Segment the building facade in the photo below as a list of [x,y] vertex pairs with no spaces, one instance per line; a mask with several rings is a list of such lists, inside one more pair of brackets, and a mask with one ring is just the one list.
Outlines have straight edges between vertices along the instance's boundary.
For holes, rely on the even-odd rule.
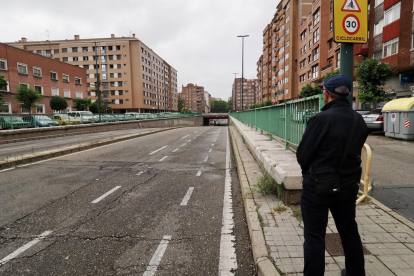
[[[244,79],[243,84],[243,92],[242,89],[242,78],[235,78],[232,89],[232,109],[235,111],[247,110],[251,104],[257,104],[256,97],[258,86],[258,79]],[[244,107],[242,110],[242,106]]]
[[20,103],[13,97],[16,93],[19,86],[24,85],[34,89],[44,96],[31,111],[32,114],[50,114],[54,112],[50,106],[50,101],[51,97],[56,96],[64,97],[69,105],[67,111],[71,111],[74,105],[73,99],[78,98],[87,98],[87,87],[86,70],[63,62],[58,61],[36,54],[32,53],[4,44],[0,43],[0,76],[3,76],[8,83],[7,87],[0,87],[0,92],[3,96],[4,104],[0,106],[0,113],[10,114],[29,113],[29,110],[22,109]]
[[185,86],[182,86],[182,91],[180,97],[180,98],[184,100],[184,106],[191,110],[192,113],[204,113],[206,109],[206,106],[205,91],[203,86],[199,86],[195,84],[190,83]]
[[76,34],[73,40],[39,41],[29,41],[24,37],[18,42],[9,44],[22,49],[61,61],[86,69],[88,96],[95,100],[97,99],[96,90],[96,84],[98,80],[98,73],[101,82],[100,89],[103,95],[103,101],[107,102],[115,113],[134,112],[151,112],[178,111],[177,71],[145,44],[136,38],[134,33],[131,37],[116,37],[112,34],[110,38],[82,39]]
[[210,93],[206,91],[204,91],[204,97],[205,105],[205,109],[204,113],[206,113],[206,114],[211,112],[211,98],[212,100]]

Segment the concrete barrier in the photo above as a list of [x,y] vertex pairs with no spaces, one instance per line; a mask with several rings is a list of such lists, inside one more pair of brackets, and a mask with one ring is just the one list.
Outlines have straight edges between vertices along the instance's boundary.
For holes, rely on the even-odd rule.
[[0,131],[0,144],[31,140],[58,137],[79,134],[107,131],[124,129],[145,128],[157,128],[180,127],[203,126],[203,116],[192,116],[190,117],[170,118],[166,118],[143,120],[126,121],[116,122],[110,122],[90,124],[76,125],[41,128],[36,128],[12,130],[4,130]]

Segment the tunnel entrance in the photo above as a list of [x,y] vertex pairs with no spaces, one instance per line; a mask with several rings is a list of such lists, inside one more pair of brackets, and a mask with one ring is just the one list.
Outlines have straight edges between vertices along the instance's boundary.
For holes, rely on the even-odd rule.
[[204,118],[203,126],[227,126],[228,124],[228,119],[206,118]]

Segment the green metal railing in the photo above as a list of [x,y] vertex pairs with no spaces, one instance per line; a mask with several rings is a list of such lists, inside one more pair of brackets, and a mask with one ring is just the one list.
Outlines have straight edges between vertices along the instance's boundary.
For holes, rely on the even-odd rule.
[[73,114],[77,112],[73,112],[69,114],[62,114],[58,113],[52,114],[0,114],[0,129],[4,130],[11,129],[11,130],[16,129],[40,127],[47,127],[63,125],[91,124],[95,123],[110,122],[127,121],[151,119],[168,118],[174,118],[194,116],[201,115],[199,114],[161,113],[121,114]]
[[322,107],[324,106],[322,94],[314,96],[266,107],[258,108],[240,112],[232,112],[231,116],[248,125],[256,130],[260,130],[262,134],[264,132],[269,133],[270,140],[272,140],[274,136],[284,141],[286,149],[290,148],[291,145],[298,146],[305,130],[307,121],[314,115],[320,112]]

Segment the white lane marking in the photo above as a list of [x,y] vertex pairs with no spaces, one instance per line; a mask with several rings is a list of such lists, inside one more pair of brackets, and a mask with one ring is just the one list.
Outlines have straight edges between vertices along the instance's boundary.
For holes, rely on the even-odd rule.
[[144,171],[142,171],[136,174],[138,176],[144,173]]
[[14,168],[15,167],[11,168],[0,170],[0,174],[2,172],[8,171],[16,169]]
[[198,177],[199,175],[200,177],[202,173],[201,169],[199,170],[198,171],[196,175]]
[[187,192],[180,205],[182,206],[186,206],[189,200],[194,189],[194,187],[190,187]]
[[35,239],[19,248],[4,258],[0,260],[0,267],[16,257],[36,244],[44,238],[52,233],[52,231],[45,231],[36,238]]
[[226,167],[225,186],[223,204],[223,213],[221,234],[220,247],[219,271],[219,275],[223,276],[226,275],[234,275],[233,271],[237,270],[237,261],[235,249],[235,236],[233,235],[234,227],[234,221],[232,203],[231,180],[230,170],[231,166],[230,159],[230,147],[229,136],[227,132],[226,160]]
[[163,149],[167,147],[168,146],[165,146],[161,148],[150,153],[149,155],[151,155],[157,152],[162,150]]
[[193,140],[187,140],[187,142],[191,142]]
[[212,149],[209,149],[209,153],[213,152],[212,151]]
[[143,276],[154,276],[165,252],[169,243],[170,239],[171,241],[171,236],[163,236],[163,238],[159,245],[150,262]]
[[185,143],[181,145],[182,147],[186,145],[188,143]]
[[207,156],[204,160],[204,162],[208,162],[207,161],[209,157]]
[[191,136],[189,135],[191,134],[187,135],[181,138],[182,139],[187,138],[185,137]]
[[214,143],[210,145],[212,146],[213,148],[215,144]]
[[178,151],[179,149],[178,148],[172,151],[174,153]]
[[165,156],[158,161],[160,162],[166,159],[167,158],[169,157],[167,156]]
[[91,203],[95,204],[99,202],[106,197],[120,188],[122,187],[120,186],[116,186],[116,187],[112,189],[106,193],[99,197],[93,201]]

